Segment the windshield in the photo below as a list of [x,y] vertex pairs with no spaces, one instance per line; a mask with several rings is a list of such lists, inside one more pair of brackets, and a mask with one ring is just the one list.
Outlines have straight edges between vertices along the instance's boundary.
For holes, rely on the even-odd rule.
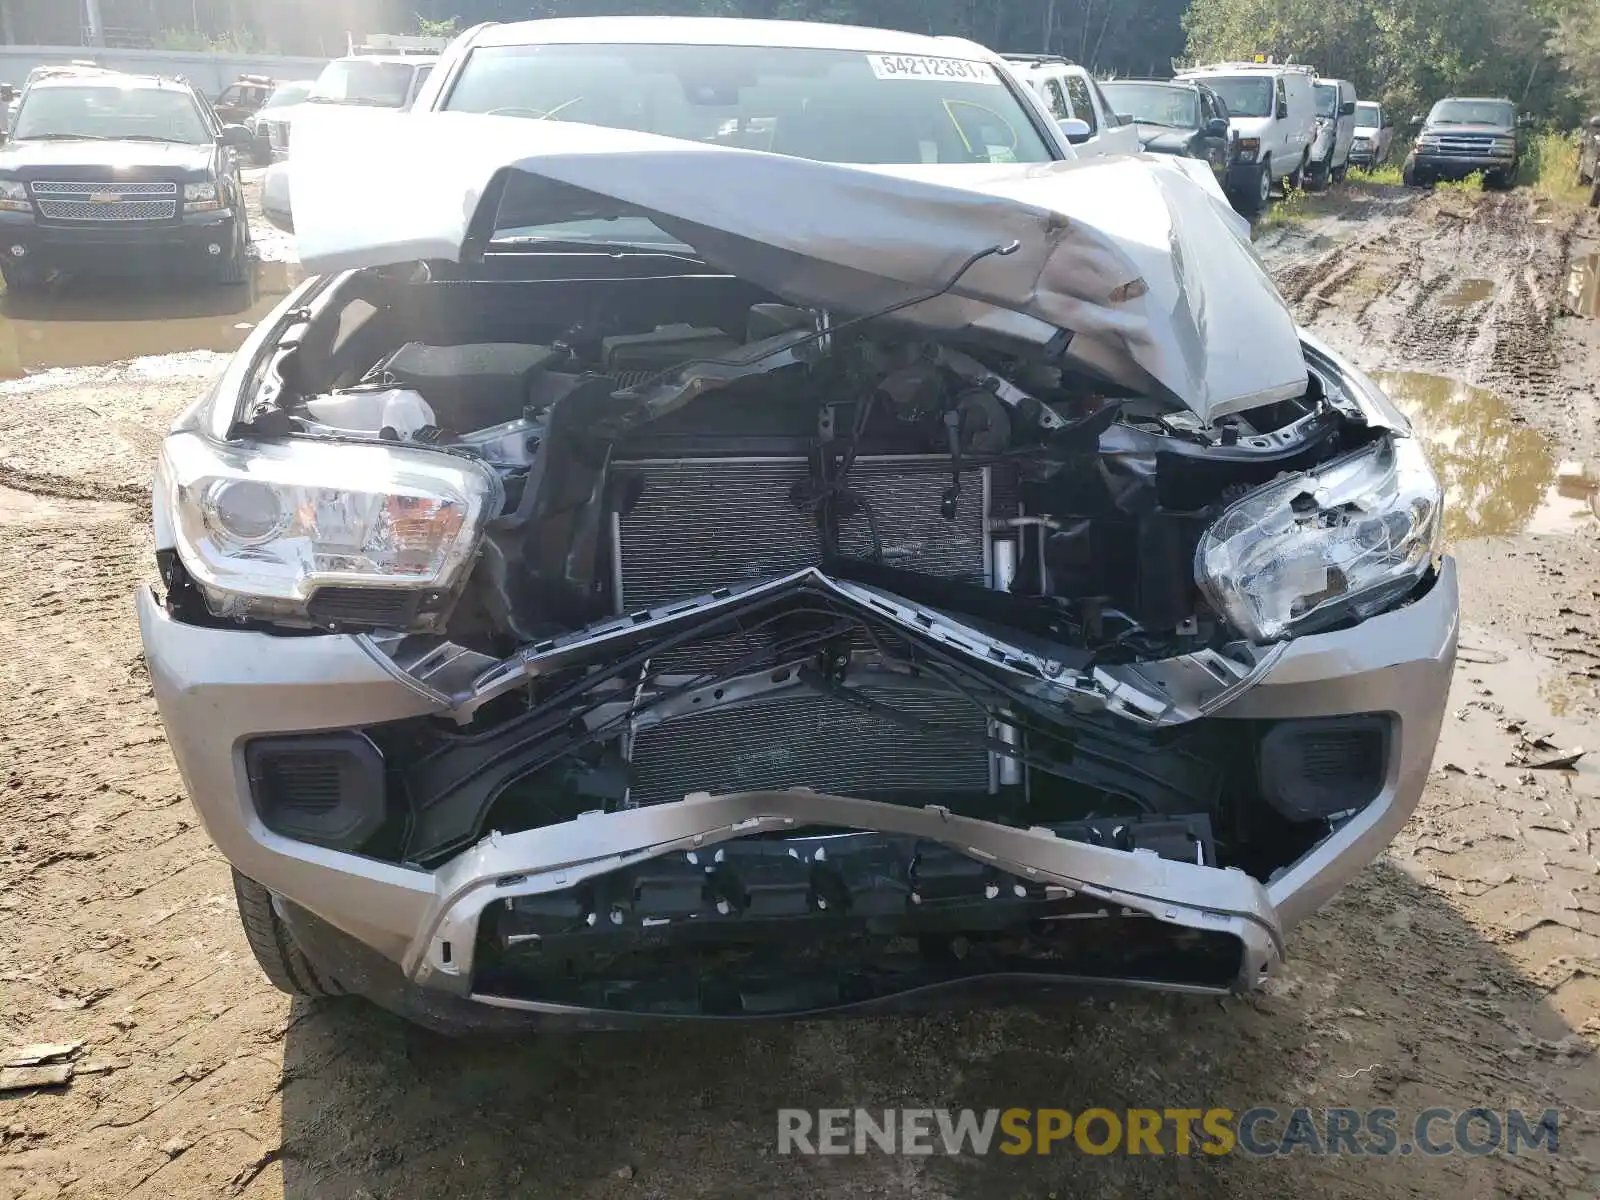
[[1274,114],[1272,78],[1248,77],[1207,77],[1203,80],[1211,90],[1221,96],[1230,114],[1235,117],[1266,117]]
[[1108,82],[1100,85],[1115,112],[1132,116],[1136,122],[1190,129],[1198,127],[1198,110],[1196,93],[1187,87],[1148,83]]
[[310,93],[312,84],[305,82],[282,85],[275,89],[262,108],[275,108],[297,103],[305,99]]
[[405,105],[410,87],[414,68],[407,63],[389,63],[353,60],[335,60],[326,67],[312,86],[308,99],[317,102],[366,105],[399,108]]
[[1461,100],[1451,99],[1438,102],[1430,112],[1428,119],[1429,124],[1482,124],[1510,128],[1515,124],[1515,111],[1512,102],[1499,100]]
[[1361,127],[1378,128],[1381,124],[1381,111],[1379,105],[1371,102],[1358,102],[1356,106],[1356,124]]
[[1322,117],[1331,118],[1337,116],[1338,100],[1338,89],[1337,85],[1317,84],[1315,88],[1316,114]]
[[[1018,99],[989,64],[959,58],[889,55],[811,48],[641,44],[484,47],[472,52],[442,107],[449,110],[577,122],[824,161],[863,164],[1033,163],[1052,160],[1052,150]],[[534,227],[516,224],[507,202],[497,236],[679,245],[647,220],[625,216]]]
[[213,140],[192,97],[186,91],[146,86],[122,87],[103,86],[52,86],[29,89],[11,125],[12,140],[56,138],[137,139],[202,145]]

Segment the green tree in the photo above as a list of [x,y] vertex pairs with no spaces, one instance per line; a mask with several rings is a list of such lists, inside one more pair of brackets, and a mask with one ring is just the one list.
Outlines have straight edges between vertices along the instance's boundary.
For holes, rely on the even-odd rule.
[[1558,56],[1566,70],[1574,98],[1594,110],[1600,110],[1600,5],[1591,2],[1573,7],[1557,16],[1556,25],[1549,44],[1551,51]]
[[1399,116],[1419,117],[1432,102],[1447,94],[1507,95],[1525,109],[1560,120],[1570,116],[1565,70],[1549,46],[1559,16],[1541,0],[1359,0],[1332,8],[1305,0],[1195,0],[1184,19],[1190,58],[1201,61],[1240,57],[1259,52],[1309,63],[1325,76],[1351,79],[1361,95],[1380,99]]

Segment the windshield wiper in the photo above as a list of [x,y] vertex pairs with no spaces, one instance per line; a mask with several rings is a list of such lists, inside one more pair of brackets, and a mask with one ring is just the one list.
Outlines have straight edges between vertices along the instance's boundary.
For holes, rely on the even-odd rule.
[[74,133],[42,133],[23,136],[15,135],[10,139],[12,141],[47,140],[114,140],[105,135]]
[[183,139],[152,134],[130,133],[110,140],[144,141],[168,144],[191,145],[199,145],[203,143],[187,141]]
[[493,238],[488,246],[491,250],[498,247],[534,248],[559,252],[573,252],[615,255],[654,255],[671,258],[700,265],[707,265],[703,259],[669,245],[641,242],[547,237],[536,235],[508,235]]

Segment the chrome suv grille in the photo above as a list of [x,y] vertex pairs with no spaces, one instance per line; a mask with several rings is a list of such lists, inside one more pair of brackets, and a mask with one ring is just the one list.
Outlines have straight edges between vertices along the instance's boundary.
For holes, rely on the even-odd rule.
[[1491,135],[1454,134],[1450,135],[1429,135],[1423,138],[1424,149],[1440,154],[1458,157],[1489,157],[1492,153],[1509,151],[1513,146],[1508,140],[1495,138]]
[[30,186],[41,216],[50,219],[74,221],[136,221],[173,219],[177,212],[177,184],[170,181],[141,183],[131,182],[58,182],[36,181]]

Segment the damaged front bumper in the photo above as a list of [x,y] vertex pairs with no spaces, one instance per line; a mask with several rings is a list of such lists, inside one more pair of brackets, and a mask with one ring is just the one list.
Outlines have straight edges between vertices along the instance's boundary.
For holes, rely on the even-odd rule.
[[1445,707],[1456,645],[1457,589],[1454,561],[1446,558],[1428,589],[1405,606],[1344,630],[1296,638],[1262,659],[1244,681],[1221,679],[1203,706],[1208,719],[1249,721],[1384,713],[1393,725],[1381,791],[1293,861],[1261,881],[1246,873],[961,816],[939,807],[912,807],[802,791],[693,795],[681,801],[589,815],[520,833],[485,836],[430,871],[289,839],[265,828],[254,806],[244,747],[260,735],[360,728],[408,718],[447,715],[463,701],[416,679],[366,635],[293,636],[192,626],[175,620],[148,590],[137,599],[146,659],[175,756],[206,831],[234,866],[272,891],[308,955],[325,960],[342,983],[420,1019],[455,1028],[503,1025],[509,1009],[535,1017],[610,1024],[640,1019],[602,1002],[499,990],[475,960],[483,920],[624,872],[744,845],[757,833],[795,845],[814,828],[867,831],[893,846],[937,846],[1014,888],[1024,903],[1051,906],[1052,920],[1095,915],[1137,918],[1144,926],[1230,948],[1227,973],[1192,977],[1160,971],[1062,970],[1033,974],[997,965],[904,982],[882,994],[797,997],[791,1004],[754,1000],[720,1015],[752,1016],[847,1010],[920,999],[959,986],[1097,980],[1198,991],[1253,988],[1284,956],[1284,933],[1383,851],[1420,799]]

